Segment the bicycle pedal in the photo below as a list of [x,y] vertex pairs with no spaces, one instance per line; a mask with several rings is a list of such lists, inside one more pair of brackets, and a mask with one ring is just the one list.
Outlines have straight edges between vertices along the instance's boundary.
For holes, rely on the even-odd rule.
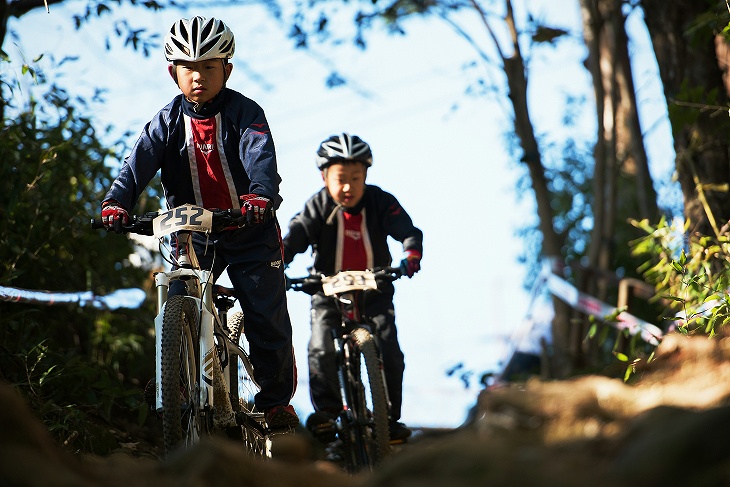
[[339,451],[329,451],[331,452],[327,452],[327,454],[325,458],[325,461],[331,462],[335,462],[335,463],[344,461],[344,455]]
[[277,427],[269,427],[268,429],[270,434],[275,435],[286,434],[284,435],[294,434],[296,429],[295,427],[287,426],[279,426]]
[[144,389],[143,396],[144,401],[149,407],[153,412],[156,408],[156,383],[154,379],[151,379],[146,385]]

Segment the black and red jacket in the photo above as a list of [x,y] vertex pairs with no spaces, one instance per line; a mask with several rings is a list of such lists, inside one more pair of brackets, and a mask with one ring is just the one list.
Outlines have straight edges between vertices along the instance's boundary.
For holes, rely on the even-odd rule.
[[[280,177],[278,173],[274,144],[263,109],[256,102],[233,90],[224,88],[214,99],[195,110],[194,104],[186,100],[182,94],[177,96],[148,123],[125,161],[104,200],[114,199],[130,212],[144,189],[159,170],[168,208],[189,204],[212,208],[240,208],[239,196],[254,193],[270,198],[277,209],[282,200],[279,194]],[[208,154],[216,150],[216,165],[206,183],[205,163],[195,163],[202,153]],[[196,142],[193,131],[207,132],[208,139]],[[206,187],[210,189],[206,196]]]
[[307,201],[303,210],[291,219],[288,233],[284,239],[284,249],[285,263],[290,263],[296,254],[304,253],[311,245],[314,259],[312,272],[330,275],[343,269],[338,268],[338,256],[342,254],[343,239],[342,231],[343,223],[342,211],[363,215],[364,238],[372,267],[392,266],[392,260],[387,241],[389,236],[402,243],[404,250],[415,250],[422,252],[422,231],[414,226],[412,220],[393,195],[376,186],[367,185],[363,197],[356,207],[349,209],[339,208],[325,187]]

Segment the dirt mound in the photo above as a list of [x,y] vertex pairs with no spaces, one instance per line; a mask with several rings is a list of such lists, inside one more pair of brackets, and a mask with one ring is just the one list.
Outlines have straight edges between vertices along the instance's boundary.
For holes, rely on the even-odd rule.
[[730,485],[730,409],[727,405],[730,394],[730,338],[688,338],[681,335],[669,335],[657,350],[655,360],[637,371],[635,385],[628,385],[619,380],[593,376],[550,382],[535,380],[485,391],[479,395],[474,423],[450,438],[402,453],[377,473],[369,485],[404,485],[464,487],[478,485],[501,486],[633,486],[674,485],[709,486]]
[[247,457],[236,444],[220,439],[211,439],[190,450],[163,460],[120,452],[107,456],[72,455],[57,448],[23,401],[8,385],[0,385],[0,477],[5,485],[34,486],[152,486],[157,487],[189,485],[302,486],[465,486],[575,486],[730,485],[730,406],[730,343],[727,338],[706,339],[669,335],[659,348],[654,361],[636,372],[638,381],[631,386],[615,379],[593,376],[550,382],[534,380],[481,392],[477,399],[474,422],[454,432],[416,441],[399,451],[372,474],[351,477],[310,458],[310,447],[302,436],[291,436],[278,445],[277,460],[262,462]]

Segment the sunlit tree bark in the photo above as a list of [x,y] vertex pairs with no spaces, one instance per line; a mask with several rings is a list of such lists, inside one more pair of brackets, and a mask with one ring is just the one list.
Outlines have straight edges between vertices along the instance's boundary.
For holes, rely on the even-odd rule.
[[727,114],[728,97],[723,82],[722,70],[718,63],[716,48],[716,36],[729,19],[725,3],[706,0],[641,0],[646,23],[652,40],[666,97],[674,139],[677,173],[684,197],[684,211],[692,233],[714,236],[730,217],[730,198],[728,194],[730,179],[730,125]]
[[[519,43],[519,33],[516,27],[511,0],[505,0],[506,15],[504,19],[510,35],[510,55],[505,54],[495,36],[491,35],[500,55],[508,87],[508,97],[513,107],[515,132],[519,139],[522,150],[522,161],[527,167],[535,196],[540,230],[543,236],[542,247],[543,256],[549,261],[561,261],[563,253],[563,240],[554,227],[554,212],[552,206],[552,197],[534,130],[527,101],[528,81]],[[570,308],[558,299],[553,298],[555,314],[552,327],[553,343],[553,361],[551,368],[551,376],[564,377],[570,374],[570,363],[568,359],[568,345]],[[492,32],[487,19],[477,2],[472,2],[475,9],[480,15],[490,33]]]

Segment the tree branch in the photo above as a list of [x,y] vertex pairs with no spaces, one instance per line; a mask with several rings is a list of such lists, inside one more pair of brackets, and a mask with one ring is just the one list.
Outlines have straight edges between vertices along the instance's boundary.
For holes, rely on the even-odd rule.
[[6,12],[7,18],[11,17],[20,17],[32,10],[42,7],[49,10],[50,5],[61,3],[65,0],[15,0],[8,3]]

